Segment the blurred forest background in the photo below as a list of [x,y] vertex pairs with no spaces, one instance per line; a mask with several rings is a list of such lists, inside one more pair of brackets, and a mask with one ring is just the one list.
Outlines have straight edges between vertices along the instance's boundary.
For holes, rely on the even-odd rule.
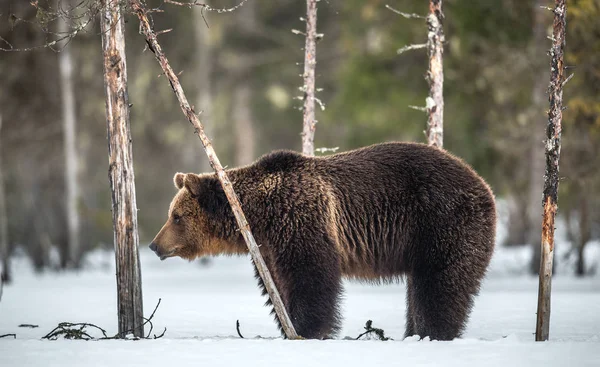
[[[503,246],[539,246],[548,83],[551,12],[540,7],[554,5],[550,0],[444,0],[446,44],[444,58],[445,148],[469,162],[488,181],[505,209],[500,218],[509,228]],[[112,248],[111,202],[107,174],[108,166],[102,58],[98,20],[68,44],[72,60],[75,97],[77,180],[79,191],[76,208],[80,218],[81,251],[74,255],[68,252],[62,95],[58,53],[45,47],[30,52],[0,52],[0,150],[6,206],[8,252],[26,252],[38,270],[81,266],[84,253],[98,247]],[[204,110],[202,118],[222,163],[230,167],[248,163],[270,150],[282,148],[300,150],[302,125],[301,95],[304,36],[292,33],[292,28],[304,31],[305,1],[249,1],[236,11],[220,14],[147,0],[148,7],[165,10],[153,14],[155,30],[174,29],[158,38],[197,110]],[[391,0],[329,0],[319,2],[317,29],[325,35],[317,46],[317,95],[327,108],[317,110],[316,147],[340,147],[340,151],[388,140],[424,141],[426,114],[408,107],[425,105],[427,57],[424,49],[397,54],[398,49],[408,44],[425,43],[427,29],[423,19],[405,19],[385,8],[386,4],[407,13],[427,14],[427,1]],[[177,171],[198,172],[211,169],[200,143],[182,113],[152,54],[144,51],[145,39],[138,32],[137,18],[127,15],[127,55],[140,240],[141,247],[150,241],[163,223],[174,192],[172,177]],[[566,58],[574,77],[566,84],[563,126],[559,210],[575,255],[600,232],[600,0],[569,0]],[[44,22],[28,0],[2,0],[0,7],[0,36],[17,49],[43,44],[57,38],[41,30],[40,23],[56,33],[60,22]],[[207,1],[218,8],[237,5],[237,0]],[[533,261],[532,272],[540,263]]]

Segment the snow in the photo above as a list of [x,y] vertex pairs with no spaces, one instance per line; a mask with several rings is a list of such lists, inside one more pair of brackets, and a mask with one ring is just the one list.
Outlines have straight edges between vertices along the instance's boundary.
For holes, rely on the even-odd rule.
[[[184,365],[211,366],[342,366],[388,365],[415,366],[600,366],[600,276],[578,279],[565,270],[553,279],[552,312],[549,342],[535,343],[534,337],[537,291],[537,278],[518,273],[528,256],[525,249],[498,249],[463,338],[449,342],[403,340],[405,284],[375,285],[346,282],[343,307],[344,323],[339,339],[323,341],[288,341],[281,338],[258,290],[248,258],[215,258],[208,267],[178,259],[160,260],[144,248],[141,253],[145,315],[150,315],[160,297],[162,301],[153,319],[156,335],[168,328],[163,339],[128,341],[117,340],[99,341],[40,340],[62,321],[93,323],[106,329],[109,335],[116,334],[116,288],[112,253],[97,251],[88,256],[89,268],[80,272],[34,274],[25,258],[17,258],[14,263],[15,282],[6,287],[0,305],[0,334],[16,333],[18,338],[0,338],[0,366],[180,366]],[[375,340],[347,340],[343,337],[358,337],[369,318],[393,340],[384,342]],[[598,259],[600,244],[594,243],[588,249],[591,259]],[[235,325],[239,318],[243,340],[237,336]],[[21,323],[38,324],[39,328],[18,328]]]

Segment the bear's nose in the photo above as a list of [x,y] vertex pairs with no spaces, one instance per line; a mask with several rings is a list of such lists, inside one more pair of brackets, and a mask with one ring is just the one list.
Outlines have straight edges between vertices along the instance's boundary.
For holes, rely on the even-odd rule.
[[150,249],[155,252],[157,251],[157,246],[153,241],[149,246]]

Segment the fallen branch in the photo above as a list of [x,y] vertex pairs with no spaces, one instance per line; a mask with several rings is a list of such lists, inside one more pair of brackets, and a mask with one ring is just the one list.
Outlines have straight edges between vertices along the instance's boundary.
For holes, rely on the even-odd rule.
[[190,105],[187,99],[177,76],[171,67],[149,23],[146,9],[139,0],[131,0],[131,5],[140,22],[140,29],[146,38],[147,46],[154,54],[170,84],[180,104],[181,109],[188,120],[194,127],[195,131],[202,143],[211,165],[215,171],[230,204],[240,230],[246,243],[253,261],[265,286],[283,330],[288,339],[297,339],[298,336],[293,326],[266,265],[261,255],[249,225],[242,210],[241,205],[232,184],[224,170],[215,152],[211,142],[206,135],[202,124],[198,116]]
[[384,341],[390,340],[390,338],[385,336],[385,333],[383,329],[377,328],[372,327],[372,320],[368,320],[366,323],[364,328],[366,331],[360,334],[356,339],[357,340],[361,338],[363,336],[369,334],[375,334],[378,339]]
[[13,333],[9,334],[0,335],[0,338],[8,337],[12,336],[15,340],[16,338],[16,334],[11,334]]
[[28,324],[22,324],[18,325],[18,327],[27,328],[38,328],[39,326],[40,325]]
[[243,339],[244,338],[240,331],[240,325],[239,320],[236,320],[236,330],[239,337]]
[[[91,323],[81,323],[61,322],[61,323],[41,339],[56,340],[61,336],[65,339],[74,340],[106,340],[121,339],[121,335],[119,332],[113,336],[108,336],[105,329]],[[150,324],[150,330],[146,336],[142,338],[135,338],[132,340],[146,339],[157,339],[163,337],[166,331],[166,327],[161,334],[157,335],[156,334],[151,338],[150,335],[153,329],[153,325],[151,321],[161,302],[160,298],[158,302],[149,318],[145,319],[143,325]],[[101,332],[103,336],[99,338],[94,337],[88,333],[88,328],[93,328]],[[125,332],[124,335],[131,333],[135,328]],[[26,326],[28,327],[37,327],[37,325]],[[30,324],[22,324],[26,325]]]

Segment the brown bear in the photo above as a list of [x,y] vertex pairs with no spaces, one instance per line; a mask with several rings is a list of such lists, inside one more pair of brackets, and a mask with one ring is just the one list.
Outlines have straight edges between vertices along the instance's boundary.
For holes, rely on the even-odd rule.
[[[265,155],[251,165],[227,170],[265,261],[273,277],[297,333],[306,338],[334,337],[340,326],[339,302],[342,291],[342,277],[364,280],[375,283],[405,279],[407,284],[406,336],[417,335],[439,340],[448,340],[461,336],[494,249],[496,215],[494,198],[489,186],[464,162],[443,150],[422,144],[392,142],[321,157],[310,157],[291,151],[278,151]],[[177,256],[191,260],[199,256],[226,254],[247,254],[247,249],[221,185],[214,173],[198,175],[177,173],[173,179],[178,192],[170,205],[167,221],[149,247],[162,259]],[[264,286],[258,277],[264,295]]]

